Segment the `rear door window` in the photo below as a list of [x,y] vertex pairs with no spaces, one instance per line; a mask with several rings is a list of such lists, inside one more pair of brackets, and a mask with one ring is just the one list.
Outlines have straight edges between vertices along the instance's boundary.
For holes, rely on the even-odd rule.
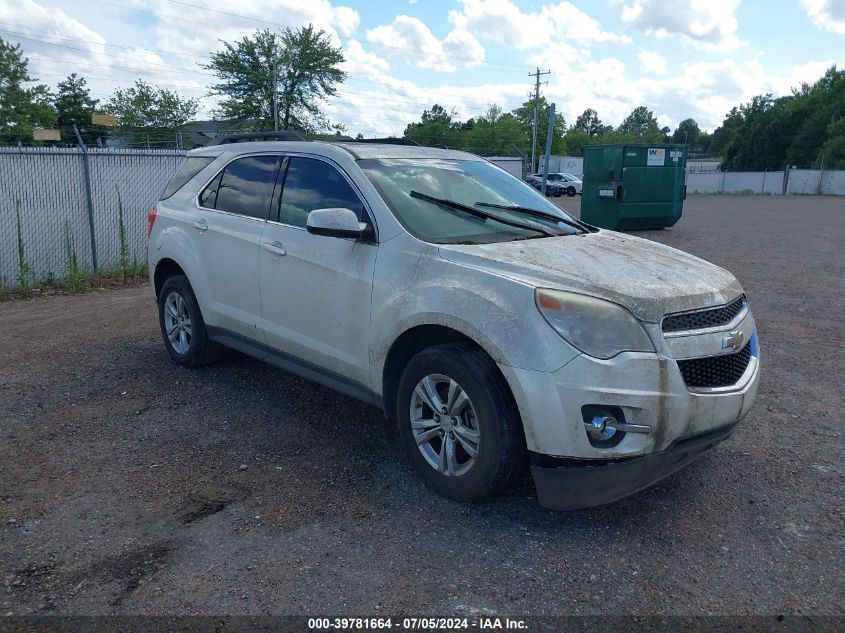
[[353,210],[360,221],[366,216],[363,203],[341,173],[333,166],[320,160],[292,156],[286,173],[281,200],[279,222],[300,227],[306,227],[308,214],[315,209],[330,208],[347,208]]
[[235,160],[227,165],[224,169],[214,196],[211,190],[214,186],[216,179],[204,190],[200,200],[208,191],[208,202],[214,197],[214,209],[261,219],[267,219],[270,207],[273,190],[279,163],[278,156],[251,156]]
[[160,199],[164,200],[171,197],[189,181],[207,166],[216,159],[215,157],[196,156],[186,158],[168,184],[162,194]]

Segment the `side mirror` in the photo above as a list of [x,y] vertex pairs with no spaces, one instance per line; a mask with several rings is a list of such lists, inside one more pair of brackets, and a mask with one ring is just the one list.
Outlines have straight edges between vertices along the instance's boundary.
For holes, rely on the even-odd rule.
[[359,222],[355,213],[347,208],[325,208],[312,210],[308,215],[306,227],[308,232],[313,234],[333,237],[350,238],[360,239],[368,227],[366,223]]

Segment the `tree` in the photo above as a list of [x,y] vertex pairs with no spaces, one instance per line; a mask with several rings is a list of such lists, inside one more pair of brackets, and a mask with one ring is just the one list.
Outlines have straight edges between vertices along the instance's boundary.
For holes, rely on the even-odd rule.
[[646,106],[639,106],[632,111],[623,121],[617,130],[624,136],[633,140],[644,142],[659,142],[663,141],[663,133],[652,111],[648,110]]
[[711,152],[716,155],[722,155],[724,150],[732,141],[742,123],[742,117],[738,107],[734,107],[726,116],[721,126],[717,127],[714,131],[712,135],[710,147]]
[[486,112],[460,126],[463,138],[462,149],[487,156],[513,154],[513,145],[520,147],[528,140],[527,130],[523,128],[513,114],[504,112],[501,107],[496,104],[490,104]]
[[814,166],[817,168],[834,169],[840,170],[845,169],[845,116],[831,122],[827,128],[828,138],[820,150],[818,159]]
[[564,139],[565,143],[566,154],[572,156],[583,156],[584,147],[595,143],[596,139],[583,129],[576,124],[567,131]]
[[104,131],[100,126],[93,126],[91,117],[96,110],[99,100],[92,99],[84,78],[73,73],[63,81],[58,83],[58,91],[54,101],[54,106],[57,112],[57,123],[63,134],[69,141],[74,142],[72,127],[77,126],[85,144],[90,145],[95,143],[98,136],[102,135]]
[[56,116],[51,104],[51,95],[47,86],[41,85],[26,89],[23,84],[35,80],[28,74],[28,60],[24,58],[20,45],[11,45],[0,38],[0,141],[10,143],[31,142],[33,127],[52,127],[55,123]]
[[118,130],[129,137],[129,142],[133,144],[168,144],[175,139],[175,134],[180,131],[197,115],[198,103],[196,99],[181,97],[177,92],[164,89],[147,83],[139,79],[131,88],[115,90],[105,105],[105,110],[118,117]]
[[444,146],[455,147],[457,143],[451,143],[457,137],[452,133],[456,131],[453,127],[453,113],[448,112],[438,104],[434,104],[431,109],[423,111],[420,122],[407,124],[404,135],[422,145],[433,146]]
[[340,47],[334,47],[324,29],[317,30],[310,24],[295,30],[287,28],[276,34],[267,29],[259,30],[234,44],[223,42],[223,50],[211,52],[211,61],[205,68],[213,71],[219,80],[212,88],[213,94],[225,96],[220,112],[224,119],[255,127],[270,127],[313,132],[331,127],[319,106],[326,98],[337,94],[337,85],[343,82],[347,75],[339,67],[345,60]]
[[706,155],[713,153],[711,148],[713,135],[707,131],[703,131],[699,134],[698,139],[697,150],[703,154]]
[[587,108],[582,114],[578,116],[572,129],[583,132],[591,138],[596,138],[610,131],[613,127],[603,125],[596,111],[591,108]]
[[681,121],[673,134],[671,139],[673,143],[685,143],[691,147],[695,147],[701,131],[696,121],[690,117]]

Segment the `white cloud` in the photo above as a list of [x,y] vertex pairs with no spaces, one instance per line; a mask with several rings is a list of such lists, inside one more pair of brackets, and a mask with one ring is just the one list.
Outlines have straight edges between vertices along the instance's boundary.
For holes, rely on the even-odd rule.
[[591,50],[584,48],[577,48],[565,42],[557,42],[548,45],[529,56],[527,60],[532,66],[552,70],[553,74],[551,81],[569,82],[568,76],[571,69],[584,62],[591,56]]
[[333,21],[340,33],[347,37],[352,35],[357,29],[360,23],[360,16],[354,9],[344,6],[333,8]]
[[642,69],[646,72],[664,76],[667,72],[667,59],[660,54],[652,51],[641,50],[638,54],[638,59],[640,60]]
[[540,47],[565,39],[582,42],[601,41],[628,42],[631,38],[604,31],[599,22],[574,5],[568,2],[544,5],[536,13],[525,13],[510,0],[461,0],[463,7],[459,10],[450,10],[448,17],[451,24],[502,44],[521,49]]
[[345,61],[342,67],[350,77],[365,78],[378,78],[390,71],[390,65],[387,60],[370,51],[366,51],[359,41],[352,39],[347,41],[344,51]]
[[[348,37],[354,33],[360,22],[359,14],[352,8],[344,6],[335,6],[328,0],[239,0],[235,9],[229,0],[204,0],[203,5],[207,10],[201,11],[194,7],[162,0],[148,0],[150,9],[156,14],[158,21],[155,28],[160,48],[205,57],[211,51],[219,48],[219,40],[236,41],[258,29],[268,28],[274,30],[284,27],[294,28],[312,24],[319,29],[324,29],[335,46],[341,43],[341,35]],[[229,13],[235,13],[246,18],[233,18]]]
[[845,1],[841,0],[801,0],[804,9],[814,25],[820,28],[829,30],[835,33],[845,35]]
[[612,42],[625,43],[630,42],[630,38],[626,36],[604,31],[598,21],[574,5],[568,2],[563,2],[556,5],[543,6],[541,13],[542,17],[552,21],[555,25],[555,33],[557,37],[562,37],[581,42]]
[[473,35],[464,29],[458,28],[450,31],[442,41],[437,39],[425,23],[418,19],[407,15],[398,15],[390,25],[382,25],[368,30],[366,34],[369,43],[387,48],[386,52],[393,56],[402,58],[415,66],[444,71],[454,71],[459,67],[472,68],[485,60],[485,50]]
[[632,4],[623,6],[621,15],[622,21],[649,35],[660,37],[678,35],[685,41],[701,48],[716,50],[726,50],[734,48],[742,44],[736,35],[738,23],[734,14],[741,0],[633,0]]

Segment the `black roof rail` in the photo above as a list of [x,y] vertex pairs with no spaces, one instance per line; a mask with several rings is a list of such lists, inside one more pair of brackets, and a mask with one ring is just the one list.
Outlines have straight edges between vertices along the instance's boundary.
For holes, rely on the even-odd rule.
[[268,132],[252,132],[227,136],[217,140],[209,145],[219,145],[255,141],[297,141],[301,142],[310,140],[298,132],[292,131],[272,131]]
[[420,144],[410,138],[404,137],[371,138],[361,139],[345,137],[340,139],[331,139],[340,142],[351,142],[360,143],[383,144],[414,146],[420,146]]

